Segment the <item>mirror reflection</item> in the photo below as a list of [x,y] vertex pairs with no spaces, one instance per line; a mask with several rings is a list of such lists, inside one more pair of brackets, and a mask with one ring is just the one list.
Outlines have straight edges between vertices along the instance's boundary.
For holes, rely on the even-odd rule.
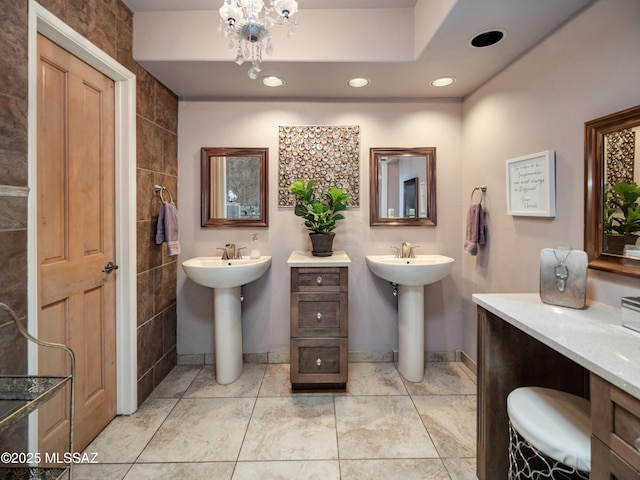
[[640,258],[640,248],[637,244],[640,228],[640,204],[638,200],[640,196],[640,171],[635,166],[640,146],[636,140],[640,126],[618,130],[605,134],[603,143],[604,167],[604,193],[605,207],[603,252],[633,258]]
[[640,148],[638,136],[640,132],[640,106],[593,120],[585,123],[585,249],[589,257],[589,267],[636,277],[640,277],[640,205],[639,201],[640,197]]
[[268,189],[267,180],[268,149],[232,148],[219,148],[205,147],[201,149],[202,213],[202,227],[257,226],[267,226],[267,193]]
[[435,147],[421,147],[417,148],[370,148],[371,200],[370,225],[375,226],[385,225],[389,226],[436,225],[435,190]]

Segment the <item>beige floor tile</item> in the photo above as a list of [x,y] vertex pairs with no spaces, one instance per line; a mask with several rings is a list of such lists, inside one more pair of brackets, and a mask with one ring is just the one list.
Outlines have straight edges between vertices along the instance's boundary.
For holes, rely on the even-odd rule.
[[461,368],[457,362],[426,362],[424,380],[418,383],[410,382],[403,380],[406,387],[410,395],[470,395],[476,393],[476,385],[466,373]]
[[203,463],[163,463],[135,464],[123,480],[149,480],[153,479],[172,480],[200,480],[205,479],[226,480],[230,480],[234,469],[234,462],[205,462]]
[[212,398],[192,399],[182,398],[139,457],[139,462],[193,462],[216,461],[236,461],[255,401],[251,398]]
[[298,397],[311,396],[322,396],[333,395],[333,392],[320,390],[314,391],[310,391],[292,392],[290,376],[290,364],[268,364],[264,379],[260,388],[259,397],[279,397],[294,396]]
[[341,480],[360,480],[383,479],[422,480],[449,480],[450,478],[441,460],[439,459],[404,459],[400,460],[392,459],[386,460],[369,459],[365,460],[341,460],[340,464],[341,468]]
[[186,391],[202,368],[201,366],[176,366],[163,380],[153,392],[150,396],[150,398],[180,398]]
[[339,450],[341,459],[378,458],[437,458],[437,452],[409,396],[336,396],[335,401]]
[[73,471],[73,480],[123,480],[123,479],[131,467],[131,464],[79,464],[74,466]]
[[284,397],[292,395],[290,379],[290,369],[289,364],[268,364],[262,384],[260,388],[259,397]]
[[255,407],[239,457],[239,461],[254,460],[280,460],[337,459],[337,450],[333,396],[297,396],[295,397],[262,397],[257,399]]
[[413,401],[439,453],[442,458],[455,457],[474,457],[476,452],[476,397],[472,395],[436,395],[432,396],[414,396]]
[[477,480],[476,469],[476,458],[445,458],[443,461],[447,469],[452,480]]
[[256,397],[263,379],[266,368],[266,364],[244,364],[242,375],[237,380],[230,384],[222,385],[217,383],[215,373],[215,366],[205,366],[197,375],[184,395],[185,398],[244,397]]
[[346,394],[355,395],[407,395],[407,390],[404,385],[401,377],[394,364],[390,362],[385,363],[349,363],[349,376]]
[[134,463],[146,445],[175,406],[178,401],[177,399],[147,399],[135,413],[129,416],[117,416],[84,451],[97,454],[96,460],[101,463]]
[[85,451],[98,453],[99,465],[76,465],[73,476],[76,480],[217,479],[227,480],[280,479],[331,480],[378,479],[475,480],[476,385],[463,365],[453,362],[427,362],[424,382],[414,383],[403,381],[394,365],[390,363],[349,363],[349,381],[346,392],[291,393],[289,364],[246,364],[239,380],[229,385],[217,385],[213,366],[180,366],[175,368],[134,415],[116,418]]
[[258,462],[238,462],[233,475],[233,480],[254,480],[258,479],[281,480],[340,480],[340,471],[338,461],[313,460],[311,461],[280,461]]

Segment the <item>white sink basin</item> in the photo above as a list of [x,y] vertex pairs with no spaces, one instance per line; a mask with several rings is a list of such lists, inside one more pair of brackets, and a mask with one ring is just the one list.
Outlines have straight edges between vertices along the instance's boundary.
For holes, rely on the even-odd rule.
[[185,261],[182,265],[187,276],[192,280],[201,285],[215,289],[220,288],[229,288],[238,287],[254,281],[264,274],[269,267],[271,262],[271,256],[262,256],[258,259],[245,259],[223,260],[219,257],[196,257]]
[[399,285],[412,286],[421,286],[433,283],[442,279],[449,274],[454,261],[454,259],[446,256],[438,255],[418,255],[414,258],[398,258],[393,255],[366,255],[366,261],[371,271],[376,275],[381,278]]

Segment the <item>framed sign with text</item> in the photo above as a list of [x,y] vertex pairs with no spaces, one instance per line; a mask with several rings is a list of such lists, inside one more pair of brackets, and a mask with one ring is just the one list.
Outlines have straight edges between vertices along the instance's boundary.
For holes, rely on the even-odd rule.
[[555,217],[556,212],[555,169],[555,152],[551,150],[507,160],[506,165],[507,191],[507,214],[517,216]]

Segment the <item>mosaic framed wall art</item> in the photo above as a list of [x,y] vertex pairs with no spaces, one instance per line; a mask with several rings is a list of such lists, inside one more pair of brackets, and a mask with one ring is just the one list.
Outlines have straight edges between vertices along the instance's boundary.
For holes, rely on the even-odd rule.
[[306,180],[315,179],[317,191],[321,192],[335,185],[351,196],[347,206],[355,207],[360,205],[360,149],[359,126],[279,126],[279,167],[278,206],[295,206],[294,198],[287,189],[295,180],[302,178]]
[[609,133],[604,135],[605,142],[606,174],[606,184],[613,185],[622,182],[630,183],[634,181],[634,171],[636,143],[634,130],[630,128]]

